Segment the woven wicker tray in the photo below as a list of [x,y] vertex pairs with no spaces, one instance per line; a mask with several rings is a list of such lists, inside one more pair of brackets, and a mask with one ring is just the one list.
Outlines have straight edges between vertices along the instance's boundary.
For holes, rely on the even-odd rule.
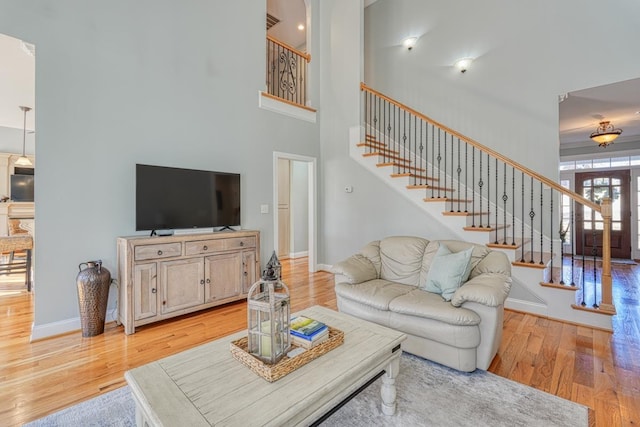
[[[294,371],[304,365],[326,353],[342,344],[344,340],[344,333],[336,328],[329,327],[329,338],[322,343],[292,358],[286,356],[277,363],[272,365],[267,364],[247,352],[247,336],[230,343],[230,348],[232,356],[269,382],[273,382]],[[294,343],[291,350],[297,347]]]

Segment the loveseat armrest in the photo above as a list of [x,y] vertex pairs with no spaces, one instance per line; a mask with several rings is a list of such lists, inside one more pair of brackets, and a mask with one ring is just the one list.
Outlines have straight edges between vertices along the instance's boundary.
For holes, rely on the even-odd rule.
[[511,277],[498,273],[483,273],[466,282],[466,283],[456,290],[451,300],[451,304],[457,307],[461,306],[468,301],[474,302],[492,307],[502,306],[510,291],[512,281]]
[[356,254],[334,265],[331,270],[336,276],[336,280],[340,276],[340,282],[352,284],[356,284],[379,278],[374,264],[368,258],[360,254]]

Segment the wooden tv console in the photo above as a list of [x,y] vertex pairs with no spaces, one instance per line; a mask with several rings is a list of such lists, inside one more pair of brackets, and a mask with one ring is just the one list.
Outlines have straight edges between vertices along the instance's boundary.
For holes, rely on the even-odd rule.
[[134,334],[135,327],[245,298],[251,286],[260,276],[260,235],[258,231],[244,230],[238,231],[153,237],[141,236],[121,237],[117,239],[119,298],[119,320],[124,326],[125,334]]

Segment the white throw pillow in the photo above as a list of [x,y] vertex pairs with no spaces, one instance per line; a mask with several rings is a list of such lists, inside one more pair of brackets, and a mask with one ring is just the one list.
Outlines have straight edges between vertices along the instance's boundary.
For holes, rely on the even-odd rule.
[[423,288],[429,292],[440,294],[445,301],[450,301],[454,293],[463,283],[467,281],[470,274],[470,263],[473,247],[453,254],[445,245],[441,243],[427,275],[426,282]]

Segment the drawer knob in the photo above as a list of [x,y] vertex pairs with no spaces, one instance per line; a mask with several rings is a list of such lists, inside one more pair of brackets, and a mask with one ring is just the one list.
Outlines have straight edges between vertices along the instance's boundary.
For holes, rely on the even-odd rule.
[[208,246],[204,245],[206,246],[203,246],[203,250],[206,250],[204,251],[208,250]]
[[156,288],[152,288],[151,291],[151,292],[155,294],[157,291],[157,289]]
[[162,255],[163,254],[162,250],[158,250],[157,255]]
[[244,274],[244,276],[247,276],[248,274],[249,273],[245,271]]
[[204,279],[202,279],[201,281],[200,279],[200,284],[203,285],[204,283]]
[[208,284],[210,283],[210,279],[208,277],[206,280],[207,285]]

